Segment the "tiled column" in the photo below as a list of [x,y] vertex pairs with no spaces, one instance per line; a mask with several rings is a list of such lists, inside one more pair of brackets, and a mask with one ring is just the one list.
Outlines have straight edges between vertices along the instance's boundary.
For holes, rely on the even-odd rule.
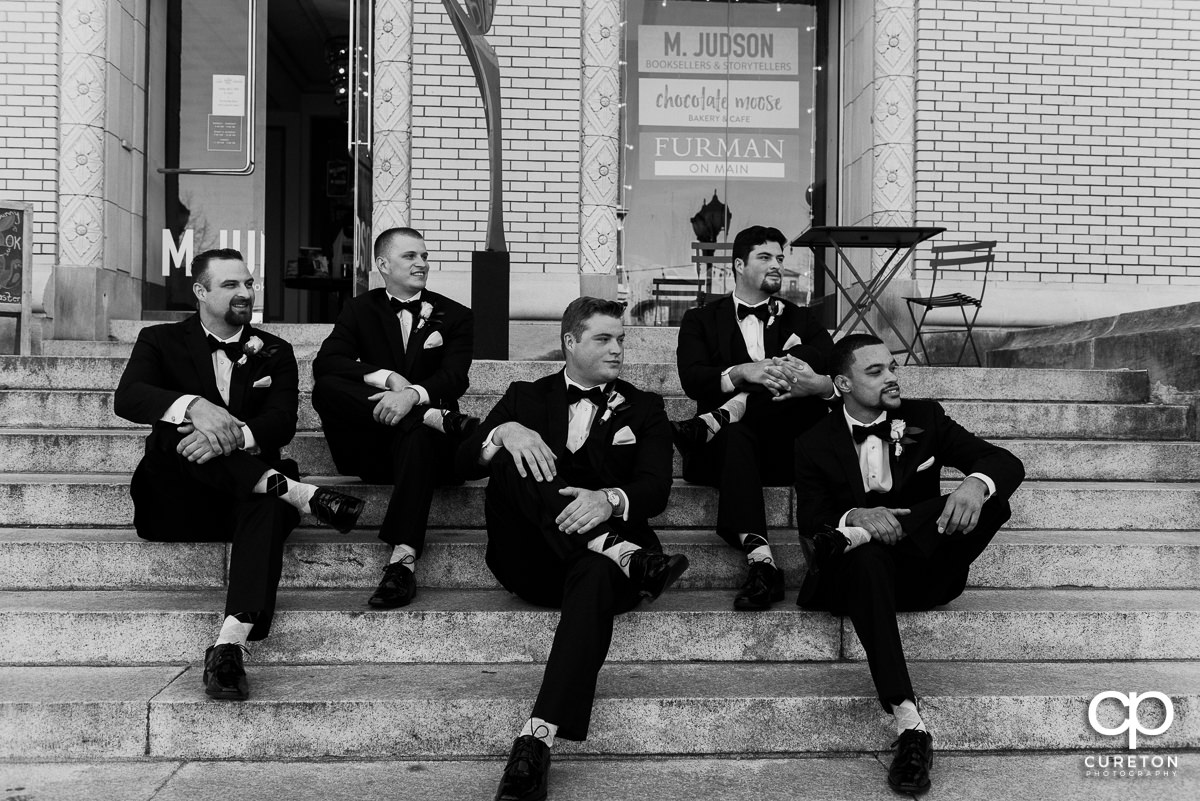
[[605,297],[616,297],[617,213],[619,198],[620,113],[619,57],[622,32],[620,0],[583,0],[582,31],[582,98],[580,200],[580,284],[582,293]]
[[412,25],[413,13],[412,0],[377,0],[375,6],[373,116],[374,136],[373,159],[373,226],[375,234],[390,227],[410,225],[411,216],[412,77],[413,57]]

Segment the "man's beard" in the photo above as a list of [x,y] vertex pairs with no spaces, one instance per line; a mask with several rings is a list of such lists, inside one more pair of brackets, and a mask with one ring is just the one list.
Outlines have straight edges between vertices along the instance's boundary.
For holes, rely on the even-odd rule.
[[776,294],[781,288],[782,284],[782,280],[778,278],[765,277],[760,286],[760,289],[768,294]]
[[236,309],[231,305],[227,310],[224,316],[225,322],[232,326],[240,326],[250,323],[253,310],[252,303],[243,310]]

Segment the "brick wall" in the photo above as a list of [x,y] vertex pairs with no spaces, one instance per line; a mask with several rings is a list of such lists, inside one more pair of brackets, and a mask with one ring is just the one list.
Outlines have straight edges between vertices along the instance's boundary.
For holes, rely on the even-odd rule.
[[1101,284],[1200,284],[1200,26],[1200,4],[1194,0],[1063,0],[1049,3],[970,0],[917,0],[916,220],[920,224],[944,224],[955,239],[997,238],[1001,280]]
[[[504,143],[506,236],[514,271],[578,272],[580,109],[580,0],[513,0],[498,4],[488,41],[496,49],[500,64]],[[412,224],[425,233],[433,258],[442,269],[469,269],[471,252],[484,244],[488,202],[486,130],[481,102],[471,68],[440,1],[416,0],[414,12],[412,187]]]
[[57,173],[58,138],[59,0],[0,0],[0,198],[34,203],[35,229],[32,238],[35,264],[49,266],[56,254],[58,183]]

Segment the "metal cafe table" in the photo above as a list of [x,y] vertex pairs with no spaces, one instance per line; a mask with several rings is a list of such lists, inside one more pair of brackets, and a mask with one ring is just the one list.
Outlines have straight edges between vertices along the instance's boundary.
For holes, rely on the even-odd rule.
[[[861,322],[872,335],[881,336],[867,318],[867,313],[874,308],[882,321],[896,336],[906,352],[911,354],[915,343],[901,332],[882,305],[883,292],[913,255],[918,244],[944,232],[944,227],[820,226],[810,228],[791,242],[792,246],[805,245],[813,251],[815,261],[830,277],[838,291],[845,298],[849,309],[834,328],[833,335],[851,331]],[[845,250],[854,248],[890,249],[891,253],[879,272],[864,278],[846,255]],[[821,253],[826,248],[831,248],[838,258],[832,268]],[[842,282],[836,267],[839,261],[853,278]],[[861,293],[857,298],[851,293],[856,289]]]

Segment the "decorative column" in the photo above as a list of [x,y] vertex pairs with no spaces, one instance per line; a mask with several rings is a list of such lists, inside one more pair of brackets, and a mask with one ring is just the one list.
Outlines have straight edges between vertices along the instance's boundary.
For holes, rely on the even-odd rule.
[[619,202],[620,96],[621,6],[619,0],[582,0],[582,47],[580,209],[580,294],[609,298],[616,298],[617,282],[617,211]]
[[872,203],[872,224],[880,226],[904,226],[913,224],[915,203],[914,147],[915,107],[915,52],[916,46],[914,0],[875,0],[874,115],[873,139],[874,145]]
[[373,109],[373,235],[392,227],[409,225],[411,217],[412,80],[413,60],[413,0],[375,0],[375,19]]

